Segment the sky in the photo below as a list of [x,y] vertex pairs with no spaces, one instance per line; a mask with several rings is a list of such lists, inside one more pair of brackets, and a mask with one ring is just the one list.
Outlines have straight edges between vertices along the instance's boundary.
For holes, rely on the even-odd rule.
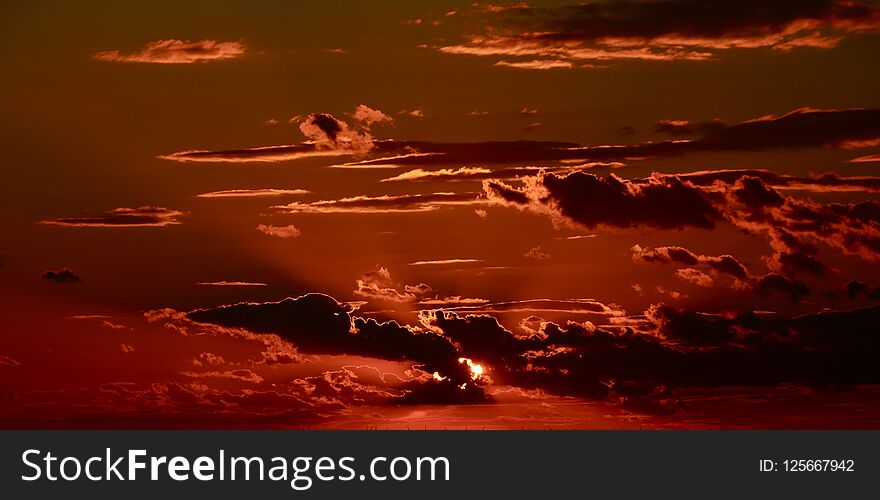
[[880,317],[880,67],[880,4],[870,0],[740,1],[652,0],[503,3],[373,1],[369,2],[0,2],[0,129],[3,181],[0,185],[0,424],[5,428],[382,428],[410,429],[877,428],[880,418],[877,322]]

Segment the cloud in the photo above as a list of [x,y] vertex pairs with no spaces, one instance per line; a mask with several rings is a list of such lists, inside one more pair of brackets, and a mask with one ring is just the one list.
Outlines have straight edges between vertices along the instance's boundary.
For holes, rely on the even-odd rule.
[[422,307],[437,307],[455,305],[465,305],[484,304],[488,302],[486,299],[470,298],[459,296],[441,297],[434,291],[432,287],[424,283],[419,283],[415,285],[402,285],[394,282],[387,268],[377,266],[376,270],[364,274],[356,281],[357,287],[353,293],[358,296],[373,301],[400,303],[415,303]]
[[[880,204],[874,201],[851,203],[821,203],[782,195],[759,178],[744,174],[731,184],[717,179],[707,187],[696,184],[685,175],[654,174],[649,178],[628,180],[612,175],[603,178],[583,171],[561,175],[547,174],[522,179],[522,187],[514,187],[499,181],[484,181],[484,190],[491,203],[547,215],[554,224],[589,230],[599,228],[711,229],[723,222],[731,224],[748,234],[761,235],[769,241],[774,254],[767,259],[771,267],[788,275],[800,272],[824,274],[827,270],[814,256],[817,250],[814,243],[819,242],[869,261],[880,260]],[[739,266],[731,258],[718,260],[714,265],[736,270]]]
[[537,246],[529,249],[524,255],[525,257],[536,260],[545,260],[550,258],[550,254],[542,250],[541,246]]
[[[182,162],[232,162],[245,163],[278,162],[317,157],[357,156],[357,160],[334,165],[338,168],[386,168],[411,165],[461,164],[457,176],[468,174],[492,177],[491,173],[465,170],[491,164],[542,162],[614,162],[619,160],[678,155],[695,152],[724,151],[755,151],[802,148],[857,148],[880,144],[880,109],[858,109],[822,110],[803,108],[778,116],[766,116],[736,124],[697,128],[703,135],[693,138],[628,145],[582,146],[576,143],[552,141],[493,141],[469,143],[451,143],[420,141],[375,140],[367,129],[353,129],[346,123],[326,113],[312,113],[301,122],[300,129],[310,141],[299,144],[223,150],[187,150],[159,156],[163,159]],[[537,110],[526,107],[519,112],[526,115],[536,114]]]
[[420,141],[389,141],[378,143],[376,151],[382,154],[377,157],[348,163],[347,167],[425,165],[450,164],[482,165],[491,164],[536,162],[571,160],[587,160],[589,152],[583,152],[579,145],[575,143],[552,141],[522,141],[494,141],[467,143],[447,143]]
[[351,155],[356,154],[352,151],[340,149],[319,149],[316,144],[299,144],[297,145],[286,145],[213,151],[203,150],[187,150],[159,156],[162,159],[181,162],[236,163],[272,163],[316,157],[330,157]]
[[371,108],[363,104],[359,104],[356,108],[353,118],[356,121],[361,123],[368,128],[377,123],[381,123],[385,122],[389,123],[393,121],[393,118],[379,110]]
[[[774,173],[766,170],[744,169],[721,169],[678,174],[679,177],[699,186],[710,186],[718,181],[732,184],[745,176],[756,180],[744,181],[750,184],[751,192],[741,191],[742,195],[759,195],[754,189],[762,189],[757,183],[758,180],[764,186],[769,186],[779,190],[792,191],[823,192],[880,192],[880,177],[868,176],[856,176],[842,177],[833,172],[809,177],[803,177]],[[774,196],[765,190],[764,196]],[[777,193],[777,202],[781,199]]]
[[81,282],[82,280],[75,272],[68,268],[55,271],[51,270],[44,271],[40,277],[45,280],[60,284]]
[[700,270],[695,268],[680,268],[675,272],[676,277],[682,280],[701,287],[708,287],[712,285],[714,281],[712,277]]
[[852,280],[847,283],[845,288],[848,298],[855,299],[862,297],[871,300],[880,300],[880,287],[856,280]]
[[458,362],[459,353],[454,345],[445,338],[432,332],[420,332],[391,321],[380,323],[372,319],[354,318],[350,315],[351,308],[326,295],[314,293],[277,302],[257,303],[242,303],[192,311],[186,314],[187,319],[201,323],[209,323],[225,327],[243,328],[255,334],[275,334],[296,346],[301,352],[317,354],[344,354],[364,356],[396,361],[409,361],[417,363],[422,370],[428,373],[439,372],[453,384],[471,380],[467,370],[462,368]]
[[279,226],[260,224],[255,228],[259,231],[267,235],[283,239],[300,237],[301,232],[295,225]]
[[9,366],[13,367],[20,366],[20,363],[16,360],[9,356],[4,355],[0,355],[0,366]]
[[686,227],[713,228],[720,217],[719,211],[700,189],[673,176],[655,175],[643,182],[636,183],[622,179],[612,174],[604,178],[582,172],[575,172],[563,175],[548,174],[528,179],[524,188],[518,189],[497,181],[484,181],[484,188],[489,202],[547,213],[556,221],[571,221],[590,230],[600,225],[621,228],[641,226],[665,229],[680,229]]
[[136,208],[119,208],[112,210],[101,216],[78,217],[53,219],[40,221],[41,224],[55,225],[71,227],[160,227],[179,224],[178,216],[182,215],[182,212],[162,207],[143,206]]
[[256,282],[234,281],[215,281],[211,282],[200,282],[196,285],[205,286],[269,286],[265,283]]
[[645,143],[634,145],[609,145],[575,148],[572,153],[579,152],[584,158],[595,160],[626,159],[671,156],[697,152],[730,151],[761,151],[782,149],[823,148],[851,149],[880,144],[880,109],[822,109],[800,108],[779,116],[770,115],[727,126],[720,123],[707,129],[703,127],[704,134],[692,140],[677,140]]
[[715,119],[694,124],[684,120],[662,120],[655,124],[655,132],[666,134],[677,137],[700,134],[701,135],[718,131],[728,126],[721,119]]
[[[361,105],[356,109],[354,116],[361,127],[357,129],[353,128],[347,123],[328,113],[312,113],[303,118],[295,117],[292,122],[300,121],[299,130],[309,140],[299,144],[270,146],[212,151],[206,150],[186,150],[159,156],[162,159],[181,162],[242,163],[271,163],[318,157],[363,156],[378,146],[369,132],[369,125],[383,120],[380,115],[386,116],[380,111]],[[379,151],[398,150],[397,146],[392,143],[386,143]]]
[[[550,394],[594,398],[621,397],[624,401],[635,396],[648,398],[643,403],[674,397],[674,390],[687,387],[768,386],[790,383],[829,387],[844,384],[875,383],[878,379],[873,356],[879,341],[868,326],[880,317],[880,308],[825,312],[792,318],[768,317],[751,312],[736,314],[713,314],[656,304],[624,327],[570,322],[564,325],[534,320],[526,336],[516,336],[489,316],[461,316],[454,313],[434,312],[422,315],[422,324],[459,344],[463,354],[488,365],[493,383],[510,385],[524,389],[539,389]],[[827,359],[837,359],[834,371],[827,368]]]
[[327,113],[312,113],[305,118],[299,127],[301,132],[320,150],[344,151],[350,154],[364,154],[373,148],[373,140],[371,135],[365,131],[361,132],[351,129],[347,123]]
[[502,60],[495,63],[495,66],[509,67],[519,69],[537,70],[558,69],[562,68],[569,69],[575,65],[572,62],[555,59],[534,59],[536,60],[522,61],[508,61]]
[[877,162],[880,161],[880,154],[872,154],[870,155],[866,155],[854,158],[848,161],[850,162],[855,163]]
[[846,37],[863,33],[875,33],[880,27],[880,12],[874,4],[862,1],[818,0],[767,3],[757,0],[705,4],[696,0],[614,0],[556,7],[523,7],[496,11],[475,9],[486,29],[484,33],[469,36],[464,42],[440,46],[437,50],[449,54],[518,58],[526,65],[535,57],[574,64],[586,60],[706,60],[732,49],[771,49],[787,51],[797,47],[831,48]]
[[508,180],[550,172],[558,173],[572,171],[622,167],[625,164],[618,162],[594,162],[577,165],[565,166],[519,167],[513,167],[493,170],[483,167],[461,167],[457,169],[443,169],[428,171],[421,169],[416,169],[401,173],[393,177],[383,179],[379,182],[473,182],[490,179],[503,180]]
[[[697,254],[685,248],[676,246],[669,246],[652,248],[644,248],[639,245],[635,245],[631,248],[633,260],[663,264],[674,263],[689,267],[700,266],[711,269],[717,272],[730,275],[741,280],[747,280],[749,276],[746,267],[731,255],[711,256]],[[693,274],[692,270],[687,273]]]
[[246,47],[242,42],[219,42],[214,40],[186,41],[171,39],[149,42],[140,52],[122,53],[117,50],[98,52],[92,57],[96,60],[114,62],[137,63],[177,64],[185,64],[225,60],[240,57],[244,55]]
[[417,261],[409,263],[410,266],[430,266],[439,265],[462,264],[466,264],[482,262],[482,259],[464,258],[451,258],[449,259],[429,260],[425,260]]
[[594,314],[606,316],[623,316],[626,312],[615,304],[605,304],[593,299],[546,299],[540,298],[501,302],[491,302],[479,305],[465,305],[453,307],[443,307],[442,309],[461,313],[484,314],[519,312],[537,313],[542,312],[552,312],[576,314]]
[[390,213],[423,212],[434,211],[444,207],[482,204],[488,202],[477,193],[467,192],[463,193],[440,192],[428,194],[392,195],[370,196],[358,196],[332,200],[324,200],[307,203],[294,203],[273,207],[288,213],[303,213],[318,214],[341,213]]
[[387,268],[377,266],[376,270],[363,274],[360,278],[356,280],[357,287],[354,291],[354,294],[368,299],[395,302],[415,302],[421,299],[433,295],[433,289],[429,286],[425,284],[420,284],[412,286],[408,285],[404,286],[402,291],[399,290],[400,286],[394,283]]
[[309,194],[311,191],[300,189],[233,189],[231,190],[223,190],[199,194],[197,197],[204,198],[228,198],[251,197],[276,197],[288,195],[300,195]]
[[181,372],[182,375],[192,378],[214,378],[229,379],[256,384],[260,384],[264,381],[263,377],[248,369],[237,369],[235,370],[199,372],[189,371]]
[[759,294],[764,296],[768,296],[774,293],[781,293],[788,296],[794,302],[799,302],[811,293],[810,288],[803,282],[799,280],[786,277],[780,274],[774,273],[768,273],[760,278],[754,286],[754,291]]

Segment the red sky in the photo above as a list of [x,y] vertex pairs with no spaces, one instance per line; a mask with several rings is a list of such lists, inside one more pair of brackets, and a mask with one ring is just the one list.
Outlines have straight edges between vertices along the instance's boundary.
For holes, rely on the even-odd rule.
[[139,3],[6,2],[1,6],[0,59],[8,70],[0,78],[4,179],[0,204],[0,325],[0,424],[6,427],[363,428],[864,428],[877,426],[876,322],[880,313],[880,175],[880,75],[876,63],[880,10],[876,1],[743,1],[707,4],[693,0],[608,0],[576,5],[555,1],[503,5],[447,2],[380,2],[310,5],[270,2],[247,7],[235,2]]

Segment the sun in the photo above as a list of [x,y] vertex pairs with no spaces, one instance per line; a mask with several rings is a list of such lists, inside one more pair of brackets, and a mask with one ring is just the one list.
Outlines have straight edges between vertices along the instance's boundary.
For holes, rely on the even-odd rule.
[[468,358],[461,357],[458,360],[459,363],[466,363],[470,370],[471,379],[475,381],[483,377],[484,370],[482,365],[475,362]]

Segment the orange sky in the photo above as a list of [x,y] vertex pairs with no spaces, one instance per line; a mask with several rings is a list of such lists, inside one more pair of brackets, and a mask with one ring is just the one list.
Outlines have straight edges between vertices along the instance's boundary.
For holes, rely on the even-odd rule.
[[[819,427],[877,426],[833,411],[842,400],[874,415],[879,374],[866,359],[878,344],[867,335],[880,298],[880,175],[880,72],[876,64],[880,9],[873,1],[734,2],[698,12],[692,0],[606,1],[575,6],[559,1],[504,5],[447,2],[265,3],[253,7],[234,2],[140,3],[4,2],[0,8],[0,96],[3,169],[0,253],[0,394],[6,401],[0,420],[7,427],[326,427],[466,425],[518,429],[527,414],[542,427],[782,427],[803,417],[810,403],[833,408],[805,425]],[[486,374],[472,379],[457,357],[482,363]],[[712,390],[729,396],[720,403],[708,402]],[[743,404],[772,397],[786,404]],[[246,313],[223,305],[253,303]]]

